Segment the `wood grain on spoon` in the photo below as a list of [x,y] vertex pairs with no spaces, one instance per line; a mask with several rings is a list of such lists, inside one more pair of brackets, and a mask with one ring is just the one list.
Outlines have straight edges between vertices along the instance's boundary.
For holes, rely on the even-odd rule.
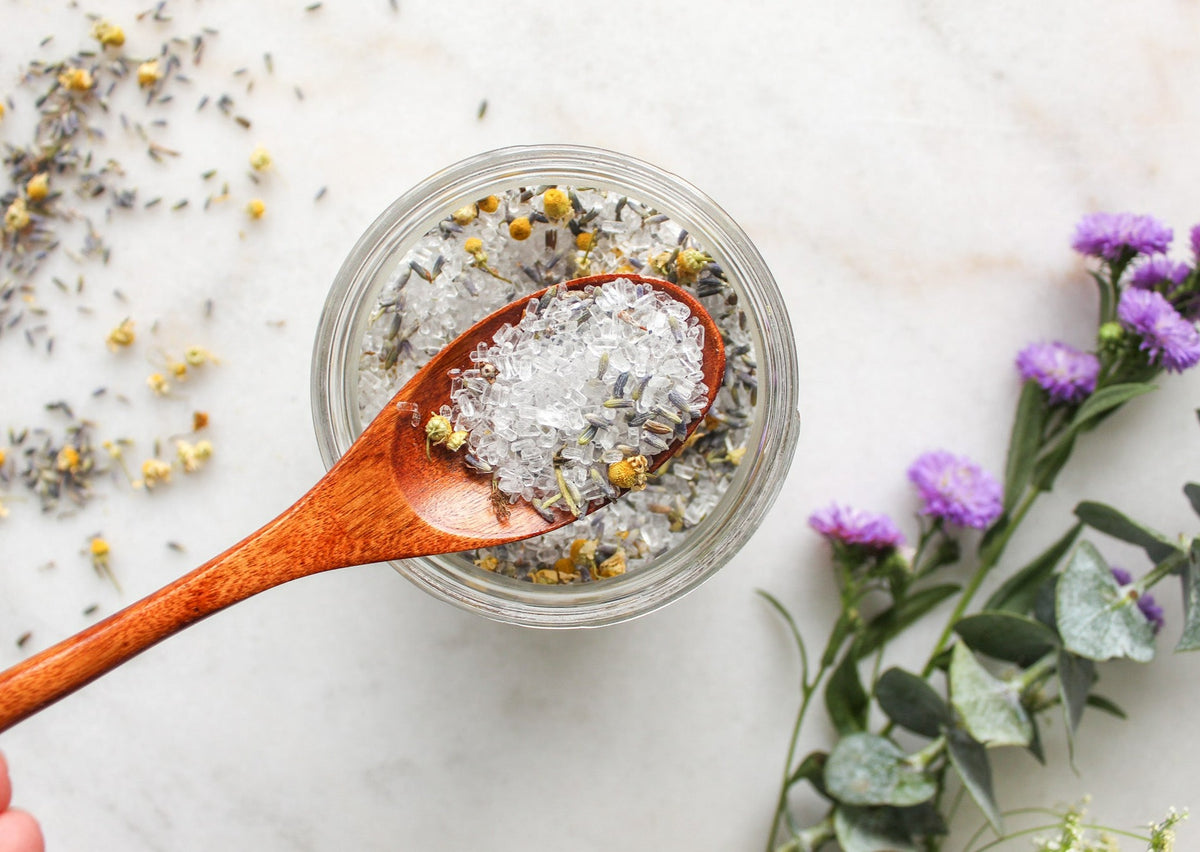
[[[339,567],[475,549],[533,537],[574,521],[574,516],[561,508],[550,523],[523,500],[511,505],[507,518],[499,518],[493,507],[491,478],[468,469],[459,453],[426,452],[423,420],[449,401],[449,369],[470,366],[469,353],[506,323],[517,324],[533,294],[488,316],[439,352],[391,401],[325,476],[290,508],[256,532],[183,577],[82,632],[0,674],[0,731],[6,729],[194,622],[267,589],[295,579]],[[629,275],[598,275],[568,283],[571,290],[622,278],[648,283],[687,305],[705,329],[704,380],[711,406],[724,374],[725,356],[720,334],[710,316],[690,293],[665,281]],[[410,413],[396,409],[399,401],[416,403],[422,416],[422,426],[413,427]],[[698,416],[689,425],[689,435],[704,418]],[[656,466],[670,457],[666,452],[655,459]]]

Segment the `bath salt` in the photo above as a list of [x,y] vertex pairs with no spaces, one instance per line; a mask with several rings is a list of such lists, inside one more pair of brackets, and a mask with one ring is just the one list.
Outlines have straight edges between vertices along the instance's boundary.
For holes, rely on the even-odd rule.
[[620,278],[581,290],[554,289],[541,299],[531,300],[518,324],[501,327],[490,345],[481,344],[471,355],[472,367],[452,376],[450,420],[456,432],[465,432],[470,464],[491,474],[498,490],[512,500],[524,499],[542,510],[561,504],[578,517],[590,501],[612,499],[619,487],[640,490],[646,482],[636,469],[624,477],[622,462],[638,467],[686,437],[688,426],[706,410],[708,389],[703,380],[704,330],[686,305],[648,284]]

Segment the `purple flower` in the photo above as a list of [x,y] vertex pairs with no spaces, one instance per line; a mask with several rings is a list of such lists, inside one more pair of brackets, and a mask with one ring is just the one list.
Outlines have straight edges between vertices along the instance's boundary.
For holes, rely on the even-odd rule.
[[1110,261],[1117,261],[1128,252],[1135,254],[1158,254],[1167,250],[1173,237],[1172,231],[1152,217],[1127,213],[1110,213],[1101,212],[1087,215],[1077,224],[1071,247],[1082,254]]
[[1190,231],[1190,241],[1193,253],[1199,262],[1200,260],[1200,224],[1196,224]]
[[1095,355],[1081,351],[1061,342],[1031,344],[1019,352],[1016,361],[1017,369],[1024,380],[1034,380],[1047,392],[1052,402],[1078,403],[1094,391],[1100,367],[1099,360]]
[[[1137,599],[1137,607],[1151,624],[1155,635],[1161,630],[1165,622],[1164,611],[1156,602],[1152,595],[1148,593],[1141,593]],[[1125,587],[1132,584],[1132,575],[1121,567],[1112,566],[1111,571],[1114,578],[1120,586]]]
[[1147,353],[1150,364],[1158,362],[1168,371],[1181,372],[1200,362],[1200,334],[1193,323],[1184,318],[1159,292],[1149,290],[1129,289],[1122,292],[1117,311],[1119,319],[1123,326],[1143,337],[1139,348]]
[[1165,292],[1169,295],[1188,278],[1192,269],[1185,263],[1174,261],[1164,256],[1160,255],[1149,258],[1146,262],[1139,265],[1132,275],[1129,281],[1130,286],[1141,289],[1153,289],[1162,284],[1169,284]]
[[873,514],[835,503],[813,513],[807,522],[815,530],[830,541],[863,547],[875,551],[888,551],[904,543],[904,536],[888,516],[881,514]]
[[1002,512],[1002,488],[992,476],[967,458],[954,455],[945,451],[934,451],[921,455],[908,470],[909,479],[913,482],[924,502],[922,513],[960,525],[980,529],[987,528]]

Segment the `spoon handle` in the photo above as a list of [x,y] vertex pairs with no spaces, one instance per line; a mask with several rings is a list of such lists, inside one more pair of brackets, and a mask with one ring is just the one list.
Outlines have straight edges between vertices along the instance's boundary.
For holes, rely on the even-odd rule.
[[346,563],[328,548],[314,547],[300,519],[314,514],[304,511],[311,494],[263,528],[186,575],[85,630],[0,673],[0,732],[10,727],[92,681],[151,646],[211,614],[284,582]]

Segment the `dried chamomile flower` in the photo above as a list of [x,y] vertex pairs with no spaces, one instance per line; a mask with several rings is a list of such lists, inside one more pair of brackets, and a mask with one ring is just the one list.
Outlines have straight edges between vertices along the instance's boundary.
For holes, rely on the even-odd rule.
[[522,241],[529,238],[532,232],[532,226],[530,220],[526,217],[517,217],[509,225],[509,233],[512,238],[518,241]]
[[154,372],[147,379],[147,384],[155,394],[164,395],[170,391],[170,386],[165,377],[160,372]]
[[250,200],[246,207],[247,214],[253,219],[260,219],[265,215],[266,209],[265,203],[260,199],[256,198]]
[[192,473],[199,469],[205,461],[211,457],[213,450],[211,442],[204,440],[192,444],[179,439],[176,443],[177,455],[185,473]]
[[480,212],[487,213],[494,213],[499,207],[499,198],[494,195],[490,195],[476,203],[477,208]]
[[133,342],[133,320],[126,316],[116,328],[109,332],[104,341],[113,352],[123,347],[131,346]]
[[40,201],[45,199],[49,193],[49,178],[47,172],[42,172],[37,174],[28,180],[25,187],[26,195],[30,201]]
[[197,367],[209,362],[215,362],[216,360],[209,351],[199,346],[194,345],[188,347],[185,351],[184,356],[186,363],[191,366]]
[[155,458],[151,458],[144,461],[141,467],[141,472],[143,479],[140,484],[144,484],[147,489],[151,489],[170,480],[171,468],[167,462]]
[[675,266],[677,275],[680,279],[687,280],[694,279],[712,261],[711,257],[704,252],[696,249],[684,249],[679,252],[676,258]]
[[110,560],[111,549],[108,541],[99,535],[90,537],[87,552],[93,568],[97,574],[106,578],[119,589],[119,585],[111,569]]
[[445,440],[445,448],[452,452],[459,450],[465,444],[469,437],[469,432],[465,430],[455,430],[450,433]]
[[6,107],[3,102],[0,102],[0,120],[4,117],[6,111]]
[[575,244],[578,249],[585,252],[590,251],[594,243],[594,233],[586,231],[582,231],[575,237]]
[[0,448],[0,467],[2,467],[7,459],[7,455],[4,449]]
[[23,230],[30,225],[31,221],[25,199],[20,196],[14,199],[6,210],[4,217],[4,229],[12,234]]
[[93,26],[92,31],[92,35],[103,47],[119,47],[124,45],[125,41],[125,35],[122,28],[105,20],[98,20]]
[[250,153],[249,162],[252,168],[256,171],[263,171],[267,169],[271,166],[273,161],[269,152],[263,146],[258,146]]
[[499,565],[499,561],[496,556],[488,554],[480,557],[475,560],[475,564],[480,568],[486,571],[495,572]]
[[644,455],[635,455],[610,464],[608,470],[608,479],[615,488],[636,491],[646,488],[648,461]]
[[448,418],[439,414],[432,414],[425,425],[427,457],[430,457],[430,449],[432,445],[445,443],[454,431]]
[[465,252],[473,256],[478,262],[481,257],[486,261],[486,255],[483,250],[483,243],[481,239],[477,237],[471,237],[464,241],[463,247]]
[[471,203],[458,209],[452,214],[452,218],[455,223],[461,226],[466,226],[475,220],[478,214],[478,209],[475,203]]
[[573,209],[568,194],[557,188],[550,188],[545,191],[543,195],[544,212],[549,219],[562,219],[569,215]]
[[71,91],[86,91],[91,89],[94,84],[94,79],[92,74],[88,69],[76,67],[67,67],[58,77],[59,84],[64,88]]
[[79,472],[81,468],[81,456],[78,450],[74,446],[67,444],[62,447],[57,454],[55,460],[55,469],[60,472],[74,474]]
[[613,555],[601,562],[596,568],[595,574],[597,578],[606,579],[621,575],[625,573],[627,568],[627,558],[624,549],[618,549]]
[[149,60],[140,64],[137,69],[137,81],[139,85],[144,88],[150,88],[157,84],[162,77],[162,73],[159,64],[158,60]]

